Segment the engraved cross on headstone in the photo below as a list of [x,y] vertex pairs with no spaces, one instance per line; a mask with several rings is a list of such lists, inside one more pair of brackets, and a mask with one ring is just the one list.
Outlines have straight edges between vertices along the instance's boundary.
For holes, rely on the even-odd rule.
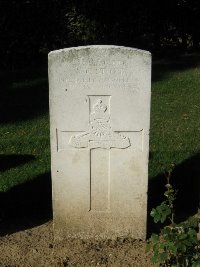
[[[130,138],[124,135],[123,131],[113,131],[111,124],[110,104],[111,100],[111,95],[94,96],[88,96],[89,100],[89,122],[88,129],[84,132],[80,132],[73,135],[72,131],[69,133],[71,134],[69,140],[65,140],[71,148],[70,149],[82,149],[89,150],[90,156],[90,206],[88,207],[89,211],[97,211],[110,212],[110,156],[111,149],[134,149],[134,144],[132,144]],[[125,134],[137,133],[142,131],[142,129],[135,131],[129,131]],[[66,146],[58,145],[59,149],[63,150],[68,149]],[[66,131],[62,131],[63,134]]]

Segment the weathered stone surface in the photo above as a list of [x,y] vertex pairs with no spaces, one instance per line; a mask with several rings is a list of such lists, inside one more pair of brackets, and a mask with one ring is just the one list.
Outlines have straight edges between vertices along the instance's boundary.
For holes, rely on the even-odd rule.
[[150,100],[151,72],[151,53],[144,51],[130,48],[113,46],[89,46],[72,48],[50,52],[49,57],[50,114],[53,202],[55,239],[60,239],[72,237],[82,237],[110,238],[118,236],[130,236],[137,238],[145,239],[146,235],[147,200],[148,162],[149,144]]

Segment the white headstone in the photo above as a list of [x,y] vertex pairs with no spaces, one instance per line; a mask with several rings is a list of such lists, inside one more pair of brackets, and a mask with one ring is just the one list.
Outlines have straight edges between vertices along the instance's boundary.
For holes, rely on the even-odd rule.
[[137,238],[145,239],[146,235],[148,167],[149,139],[150,107],[151,67],[151,54],[146,51],[123,47],[98,45],[96,46],[76,47],[53,51],[49,55],[50,116],[51,132],[51,146],[54,228],[56,239],[75,237],[85,238],[89,237],[102,238],[110,238],[120,236],[130,236]]

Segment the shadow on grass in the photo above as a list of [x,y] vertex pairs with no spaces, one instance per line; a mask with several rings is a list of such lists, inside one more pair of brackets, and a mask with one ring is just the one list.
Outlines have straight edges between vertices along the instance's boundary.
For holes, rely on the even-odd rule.
[[172,57],[171,55],[171,57],[153,61],[152,70],[152,81],[154,81],[163,80],[168,74],[169,73],[178,71],[182,71],[200,66],[200,54],[190,54],[186,55],[175,55]]
[[[175,203],[175,213],[177,218],[176,222],[179,222],[185,220],[190,216],[194,215],[198,210],[199,206],[200,188],[200,152],[192,157],[184,161],[180,164],[175,167],[170,179],[170,182],[173,186],[176,191],[177,189],[177,197]],[[159,231],[161,225],[155,224],[150,216],[150,211],[159,204],[165,199],[163,195],[165,190],[166,178],[164,174],[161,174],[149,180],[148,197],[148,229],[147,234],[149,238],[152,232],[156,232]]]
[[18,231],[27,229],[36,226],[40,225],[46,222],[52,218],[52,209],[51,180],[50,173],[45,173],[24,184],[19,185],[4,193],[0,193],[0,210],[1,214],[0,229],[0,236],[13,233]]
[[7,123],[11,122],[16,123],[16,121],[22,121],[36,117],[46,113],[48,110],[49,103],[48,102],[48,82],[47,73],[43,71],[41,75],[36,69],[35,72],[30,70],[28,71],[12,73],[0,73],[0,81],[1,79],[0,88],[1,95],[0,100],[0,112],[1,116],[0,123]]
[[35,156],[27,154],[23,155],[13,154],[9,155],[0,155],[0,171],[5,171],[12,168],[16,167],[20,165],[22,165],[35,159]]

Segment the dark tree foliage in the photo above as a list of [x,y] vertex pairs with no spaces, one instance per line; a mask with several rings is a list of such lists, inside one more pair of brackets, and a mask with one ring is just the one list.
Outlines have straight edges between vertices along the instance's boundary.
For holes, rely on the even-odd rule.
[[95,44],[107,44],[122,45],[140,48],[150,50],[157,53],[170,50],[180,51],[197,50],[200,48],[200,0],[141,0],[68,0],[0,0],[0,44],[1,68],[10,68],[30,66],[41,63],[46,57],[48,52],[55,49],[72,46]]

